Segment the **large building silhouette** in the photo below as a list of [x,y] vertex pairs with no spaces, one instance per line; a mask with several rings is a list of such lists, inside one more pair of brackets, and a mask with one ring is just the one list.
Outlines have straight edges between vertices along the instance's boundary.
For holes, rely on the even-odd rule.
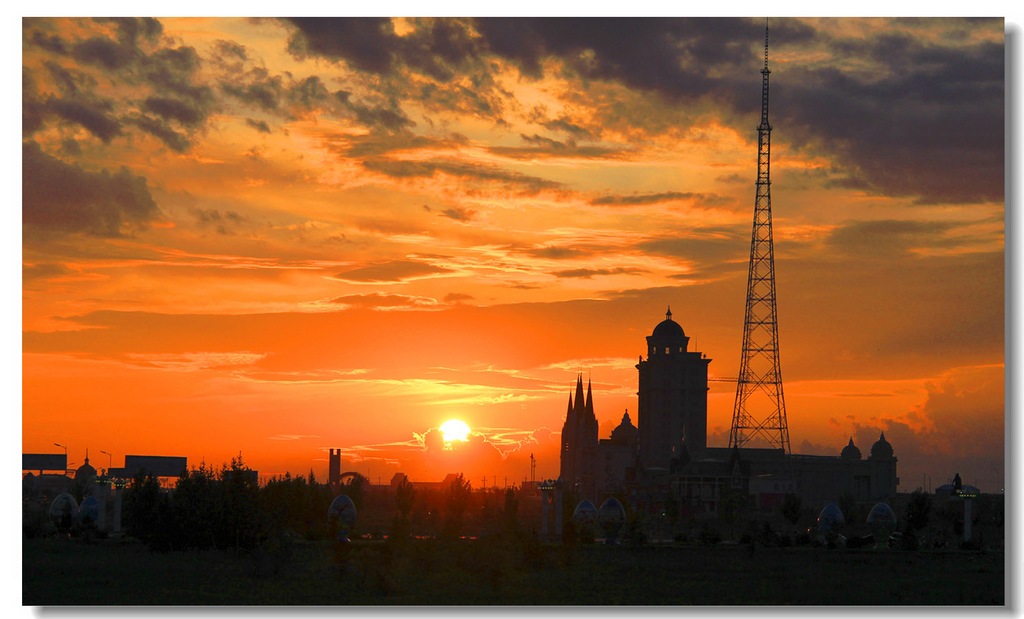
[[672,319],[672,313],[669,307],[665,320],[659,323],[647,339],[648,360],[641,358],[636,366],[639,372],[638,389],[638,437],[641,453],[640,465],[646,469],[669,469],[672,462],[679,459],[686,449],[692,453],[702,454],[706,446],[706,423],[708,365],[712,361],[700,353],[688,351],[689,339],[680,325]]
[[634,428],[627,412],[608,438],[598,438],[595,402],[589,383],[585,395],[581,375],[577,380],[574,397],[570,397],[561,439],[561,483],[580,500],[588,499],[598,505],[610,496],[627,497],[635,508],[662,509],[670,503],[691,514],[716,513],[724,496],[737,493],[747,497],[753,507],[772,510],[789,494],[799,495],[807,504],[822,504],[846,498],[867,503],[894,498],[898,483],[895,452],[882,433],[865,458],[851,437],[846,446],[837,446],[835,456],[788,454],[781,448],[718,447],[707,445],[708,359],[704,353],[688,350],[689,339],[669,311],[646,339],[646,359],[641,355],[638,365],[638,424]]

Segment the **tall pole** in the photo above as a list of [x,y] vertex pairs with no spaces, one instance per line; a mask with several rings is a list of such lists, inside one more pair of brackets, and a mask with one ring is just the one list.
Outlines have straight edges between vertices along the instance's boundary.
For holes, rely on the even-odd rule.
[[68,453],[68,449],[66,445],[60,444],[55,442],[54,445],[60,447],[64,449],[65,457],[65,475],[67,475],[68,459],[67,457]]
[[729,443],[730,447],[760,446],[790,452],[790,446],[779,357],[770,183],[770,141],[771,127],[768,116],[769,103],[768,28],[766,19],[765,31],[764,63],[762,77],[761,123],[758,127],[758,166],[750,252],[742,353]]

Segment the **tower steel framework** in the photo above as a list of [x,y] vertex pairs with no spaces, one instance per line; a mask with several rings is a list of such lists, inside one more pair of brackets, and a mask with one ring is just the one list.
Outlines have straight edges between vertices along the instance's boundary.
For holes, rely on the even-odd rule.
[[769,101],[768,25],[766,20],[764,66],[762,70],[762,97],[761,120],[758,129],[758,170],[750,252],[742,353],[729,442],[729,447],[759,446],[764,445],[790,453],[790,446],[779,357],[778,332],[770,186],[770,140],[771,126],[768,119]]

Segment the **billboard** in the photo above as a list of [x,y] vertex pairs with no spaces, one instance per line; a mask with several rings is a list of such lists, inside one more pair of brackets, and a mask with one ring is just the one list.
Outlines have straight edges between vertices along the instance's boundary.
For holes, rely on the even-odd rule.
[[125,466],[123,470],[125,477],[132,477],[141,472],[157,477],[177,477],[183,475],[187,469],[187,457],[159,456],[125,455]]
[[23,454],[23,470],[43,472],[44,471],[56,471],[65,472],[67,467],[67,455],[62,453],[60,454]]

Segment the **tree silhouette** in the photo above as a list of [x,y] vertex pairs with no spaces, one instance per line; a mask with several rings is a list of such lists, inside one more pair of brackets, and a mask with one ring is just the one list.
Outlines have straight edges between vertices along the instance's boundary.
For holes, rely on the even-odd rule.
[[123,519],[127,533],[146,544],[150,548],[156,550],[170,550],[177,535],[169,498],[161,489],[158,478],[140,471],[132,480],[125,494],[123,506]]
[[786,494],[780,507],[781,514],[791,525],[796,525],[800,518],[802,511],[802,500],[800,496],[792,493]]
[[444,502],[445,506],[445,519],[442,529],[442,537],[450,539],[458,537],[463,531],[465,513],[468,509],[472,488],[471,484],[460,472],[445,490]]
[[504,505],[504,523],[505,531],[513,535],[517,534],[519,528],[518,513],[520,498],[519,493],[514,486],[510,486],[505,490]]
[[399,484],[396,487],[396,506],[403,520],[407,520],[413,508],[416,495],[416,489],[407,477],[403,477]]

